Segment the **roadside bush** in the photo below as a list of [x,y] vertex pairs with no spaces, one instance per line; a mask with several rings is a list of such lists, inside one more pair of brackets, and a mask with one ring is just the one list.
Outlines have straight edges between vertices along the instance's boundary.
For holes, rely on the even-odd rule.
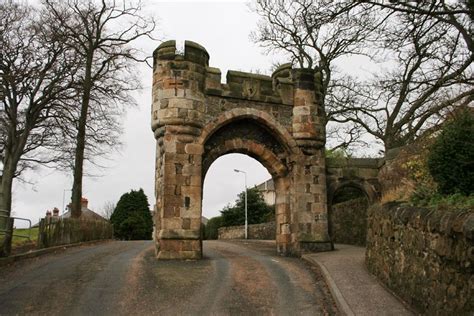
[[217,216],[219,217],[214,217],[208,220],[207,224],[205,226],[204,238],[208,240],[217,239],[218,239],[218,229],[223,226],[223,220],[221,216]]
[[142,189],[137,191],[131,190],[131,192],[123,194],[120,199],[110,219],[110,220],[114,227],[114,234],[116,238],[127,240],[147,240],[152,239],[153,226],[153,222],[149,208],[149,204],[147,198]]
[[437,186],[430,173],[427,166],[427,157],[434,140],[430,135],[425,135],[413,143],[398,149],[396,155],[390,161],[390,168],[385,169],[383,173],[380,173],[379,178],[383,187],[383,193],[381,199],[382,203],[397,201],[409,202],[421,206],[426,204],[437,190]]
[[[266,204],[260,191],[256,187],[247,189],[248,222],[248,224],[257,224],[272,221],[275,219],[275,207]],[[222,226],[244,225],[245,221],[245,192],[240,192],[234,206],[228,205],[221,210]]]
[[446,124],[441,133],[435,141],[428,156],[428,167],[431,174],[438,185],[438,191],[443,194],[461,193],[465,195],[468,195],[474,192],[474,118],[472,111],[464,110],[457,115],[452,121]]
[[428,206],[435,207],[439,209],[474,209],[474,195],[472,194],[468,196],[458,193],[453,194],[449,195],[434,194],[428,202]]

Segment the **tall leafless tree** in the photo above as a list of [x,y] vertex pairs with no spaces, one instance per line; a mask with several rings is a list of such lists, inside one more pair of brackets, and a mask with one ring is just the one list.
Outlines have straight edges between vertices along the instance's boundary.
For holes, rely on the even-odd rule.
[[0,112],[0,152],[2,167],[1,184],[0,210],[6,210],[8,217],[11,213],[12,201],[12,186],[14,178],[18,177],[25,169],[30,168],[38,164],[47,164],[57,162],[61,157],[46,150],[60,145],[61,141],[58,137],[58,124],[65,110],[63,101],[75,96],[71,78],[75,75],[75,56],[68,51],[63,40],[55,37],[50,27],[51,21],[44,18],[39,10],[34,10],[26,5],[11,1],[0,4],[1,31],[0,42],[1,51],[0,56],[0,89],[1,93]]
[[371,81],[366,83],[365,92],[361,93],[356,104],[340,104],[341,115],[335,118],[338,122],[352,122],[361,127],[367,132],[382,141],[386,150],[413,142],[419,136],[428,130],[436,127],[453,107],[468,106],[474,102],[474,80],[473,73],[474,47],[472,35],[472,8],[467,7],[467,2],[455,1],[448,3],[442,0],[426,2],[400,2],[396,4],[373,2],[380,14],[386,17],[383,24],[375,31],[379,38],[374,47],[378,56],[383,56],[387,69],[378,72]]
[[[453,1],[448,4],[441,0],[426,2],[396,2],[362,1],[354,2],[319,0],[274,1],[256,0],[256,12],[263,16],[257,31],[253,35],[255,41],[272,50],[288,52],[299,66],[311,67],[322,74],[319,84],[328,119],[342,124],[342,131],[347,131],[346,140],[352,141],[367,133],[381,141],[386,150],[411,142],[421,133],[435,124],[450,107],[472,103],[472,46],[472,1]],[[342,75],[334,76],[333,64],[338,57],[365,54],[379,67],[374,76],[369,80]]]
[[[142,17],[142,6],[140,2],[132,4],[127,1],[104,0],[100,1],[86,0],[44,0],[44,4],[60,26],[59,36],[66,38],[71,43],[71,48],[83,58],[83,63],[80,68],[81,72],[78,82],[78,89],[80,96],[80,109],[77,120],[75,141],[72,196],[72,217],[79,217],[81,210],[80,205],[82,193],[83,166],[87,141],[94,137],[97,142],[92,144],[91,148],[100,147],[101,138],[94,131],[87,133],[88,122],[91,122],[91,114],[102,115],[106,122],[111,118],[110,111],[119,111],[119,105],[135,103],[129,92],[140,88],[140,82],[131,64],[137,61],[144,61],[140,52],[132,47],[131,43],[142,37],[150,37],[155,28],[154,19]],[[97,124],[103,132],[107,132],[107,125]]]
[[[269,51],[284,52],[294,65],[303,68],[313,68],[318,75],[317,86],[319,93],[319,101],[325,109],[328,121],[342,109],[336,104],[353,102],[358,87],[355,83],[355,79],[349,76],[335,65],[343,58],[356,55],[371,56],[371,51],[360,43],[377,40],[373,32],[380,22],[369,5],[360,7],[356,2],[323,0],[297,0],[293,1],[285,0],[256,0],[252,9],[261,16],[257,30],[251,34],[251,38]],[[346,147],[353,141],[360,140],[361,133],[359,128],[353,126],[346,130],[350,133],[350,137],[342,142],[337,146]],[[335,129],[334,134],[341,131]]]

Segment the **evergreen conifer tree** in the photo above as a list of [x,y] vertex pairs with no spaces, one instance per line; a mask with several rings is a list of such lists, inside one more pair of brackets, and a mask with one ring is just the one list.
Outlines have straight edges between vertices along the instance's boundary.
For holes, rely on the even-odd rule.
[[149,204],[146,196],[142,188],[137,191],[133,190],[122,195],[110,219],[110,220],[114,227],[114,234],[116,238],[127,240],[135,240],[152,239],[153,225],[153,220],[149,208]]

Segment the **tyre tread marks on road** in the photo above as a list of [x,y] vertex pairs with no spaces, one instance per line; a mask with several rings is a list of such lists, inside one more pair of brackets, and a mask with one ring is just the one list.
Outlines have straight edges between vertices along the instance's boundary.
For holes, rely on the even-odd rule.
[[274,243],[209,241],[204,243],[205,259],[195,261],[156,261],[151,242],[116,242],[68,250],[58,255],[48,255],[11,268],[0,280],[0,299],[0,314],[61,314],[142,315],[189,314],[209,315],[250,314],[337,314],[332,299],[317,276],[298,259],[278,257],[275,251]]
[[[101,274],[109,272],[103,268],[117,255],[128,252],[126,251],[143,245],[136,243],[112,242],[104,244],[70,249],[58,255],[47,255],[34,261],[30,261],[21,265],[17,269],[10,272],[6,279],[11,281],[5,283],[0,286],[0,314],[46,314],[50,315],[59,314],[74,314],[82,295],[87,295],[89,284]],[[114,288],[108,288],[107,291],[114,291]],[[99,302],[101,306],[108,302]],[[117,288],[122,286],[117,281]],[[89,308],[94,308],[89,303]]]
[[261,263],[252,256],[247,255],[245,249],[236,248],[234,245],[226,244],[225,247],[219,247],[213,248],[229,260],[231,268],[232,285],[231,286],[231,295],[226,296],[225,300],[221,305],[228,307],[228,312],[232,314],[239,313],[275,314],[275,310],[279,307],[276,305],[278,301],[278,288],[268,271]]
[[[223,242],[209,242],[215,244],[216,249],[220,251],[234,252],[237,256],[246,257],[254,261],[266,271],[260,273],[268,275],[272,282],[266,285],[273,293],[271,314],[287,315],[296,313],[304,315],[325,314],[338,314],[337,309],[328,289],[321,275],[316,273],[298,258],[279,257],[276,255],[274,242],[264,241],[241,241]],[[250,272],[251,269],[246,269]]]

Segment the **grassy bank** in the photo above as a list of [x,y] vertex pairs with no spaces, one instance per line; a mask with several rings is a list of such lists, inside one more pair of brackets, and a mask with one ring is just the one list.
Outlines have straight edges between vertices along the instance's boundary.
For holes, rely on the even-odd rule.
[[36,228],[26,229],[14,229],[14,235],[29,236],[30,236],[30,239],[16,236],[13,237],[12,244],[12,248],[14,248],[25,244],[29,244],[33,242],[36,244],[38,236],[38,227],[34,227]]

